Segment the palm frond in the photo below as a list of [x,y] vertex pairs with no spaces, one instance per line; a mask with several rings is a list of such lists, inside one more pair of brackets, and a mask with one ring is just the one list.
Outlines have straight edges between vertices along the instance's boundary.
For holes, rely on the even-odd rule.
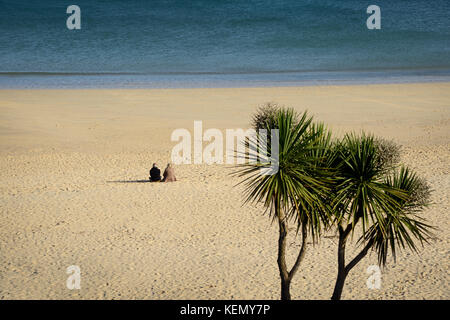
[[264,121],[265,125],[264,129],[269,133],[274,128],[278,129],[279,146],[278,163],[278,172],[272,175],[260,175],[261,169],[268,168],[275,159],[275,155],[272,155],[271,144],[267,138],[267,150],[268,160],[262,161],[260,155],[259,135],[253,139],[246,139],[247,151],[245,155],[246,163],[239,165],[233,174],[243,179],[240,183],[245,183],[245,203],[252,202],[262,202],[270,216],[274,212],[273,207],[277,205],[284,210],[287,219],[294,219],[299,226],[303,223],[307,223],[309,230],[315,239],[322,229],[321,224],[330,220],[330,208],[324,200],[329,184],[332,179],[331,166],[326,167],[331,143],[331,134],[323,124],[314,124],[312,118],[305,112],[299,115],[292,109],[283,108],[277,111],[274,119]]
[[408,248],[416,253],[419,245],[423,246],[433,235],[432,231],[434,227],[426,223],[426,221],[418,215],[420,211],[429,205],[430,189],[426,182],[418,177],[418,176],[408,168],[402,167],[391,175],[385,178],[385,184],[395,189],[399,189],[406,193],[406,197],[399,197],[394,194],[389,194],[399,205],[396,211],[387,210],[383,223],[384,227],[378,222],[372,225],[360,239],[359,242],[369,242],[373,243],[373,249],[377,252],[379,264],[385,265],[388,253],[391,251],[394,259],[398,250]]

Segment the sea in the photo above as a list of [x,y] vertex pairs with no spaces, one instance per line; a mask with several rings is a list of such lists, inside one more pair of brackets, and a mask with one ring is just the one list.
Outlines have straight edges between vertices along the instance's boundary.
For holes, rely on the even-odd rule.
[[[242,87],[425,82],[450,81],[450,0],[170,0],[27,0],[0,0],[0,89],[17,88],[165,88]],[[371,4],[380,8],[380,29],[368,29],[366,21],[372,15],[366,10]],[[66,13],[69,5],[76,5],[80,10],[80,29],[69,29],[66,24],[73,12]]]

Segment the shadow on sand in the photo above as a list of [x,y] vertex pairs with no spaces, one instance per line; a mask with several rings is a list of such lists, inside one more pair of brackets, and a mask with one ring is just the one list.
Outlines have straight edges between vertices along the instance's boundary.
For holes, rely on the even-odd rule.
[[121,180],[109,181],[105,181],[108,183],[148,183],[152,182],[148,179],[144,180]]

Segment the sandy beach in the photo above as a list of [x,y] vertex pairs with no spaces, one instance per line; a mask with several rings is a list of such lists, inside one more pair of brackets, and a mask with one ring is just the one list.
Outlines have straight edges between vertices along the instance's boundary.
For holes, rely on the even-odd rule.
[[[433,205],[423,212],[429,223],[438,227],[435,238],[417,254],[406,251],[400,252],[395,263],[390,259],[382,274],[381,290],[368,290],[366,268],[378,261],[373,253],[352,270],[344,288],[343,299],[450,299],[450,293],[450,162],[450,83],[419,83],[415,84],[379,84],[375,85],[205,89],[0,90],[0,273],[0,299],[279,299],[279,278],[276,260],[278,230],[258,205],[242,205],[242,186],[234,186],[240,179],[228,176],[233,170],[227,165],[175,165],[178,181],[174,183],[147,183],[148,171],[154,161],[164,168],[176,143],[169,138],[174,129],[185,128],[192,132],[194,119],[203,121],[203,129],[249,128],[250,116],[262,103],[275,102],[302,111],[306,109],[318,120],[326,122],[337,136],[347,132],[364,130],[395,141],[402,146],[402,161],[413,168],[431,184]],[[315,246],[309,246],[304,263],[293,281],[291,292],[294,299],[330,299],[336,276],[336,235],[330,232]],[[66,286],[66,267],[77,264],[81,270],[81,290],[69,290]],[[294,255],[297,250],[297,244],[291,238],[289,250]]]

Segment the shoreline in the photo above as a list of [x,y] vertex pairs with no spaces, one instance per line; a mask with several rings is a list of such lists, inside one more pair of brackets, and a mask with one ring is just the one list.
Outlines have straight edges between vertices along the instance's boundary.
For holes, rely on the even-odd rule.
[[365,71],[309,71],[295,72],[215,73],[172,73],[162,74],[116,73],[44,73],[40,72],[32,73],[14,73],[6,72],[0,73],[0,90],[17,89],[187,89],[220,88],[296,87],[336,85],[352,85],[391,84],[424,83],[435,83],[450,82],[450,69],[419,69],[407,70],[397,69],[395,70],[377,71],[373,70]]

